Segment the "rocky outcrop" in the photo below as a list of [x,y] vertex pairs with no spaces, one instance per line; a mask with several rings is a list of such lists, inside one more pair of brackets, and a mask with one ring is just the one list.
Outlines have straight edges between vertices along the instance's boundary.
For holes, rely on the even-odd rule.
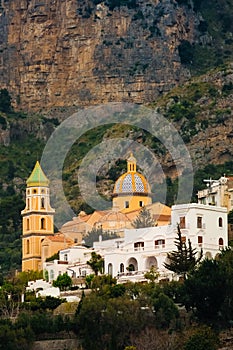
[[2,0],[0,10],[0,29],[1,33],[0,46],[0,85],[8,89],[13,97],[14,104],[16,109],[40,111],[45,110],[58,106],[84,106],[114,101],[128,101],[138,103],[154,101],[160,94],[169,90],[177,84],[186,81],[189,77],[189,72],[181,66],[178,47],[182,40],[188,40],[193,43],[197,38],[196,28],[199,21],[194,11],[189,7],[180,7],[175,0],[145,1],[137,0],[134,8],[129,8],[125,6],[113,8],[109,7],[109,1],[77,0]]

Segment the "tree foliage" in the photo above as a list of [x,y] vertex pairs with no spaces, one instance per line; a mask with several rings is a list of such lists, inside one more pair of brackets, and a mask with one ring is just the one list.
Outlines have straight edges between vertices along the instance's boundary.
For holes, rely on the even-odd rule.
[[12,108],[11,103],[11,97],[7,89],[3,88],[5,89],[0,89],[0,111],[6,113],[11,112]]
[[91,254],[91,258],[87,263],[92,269],[96,276],[97,276],[99,272],[102,273],[103,271],[104,264],[104,260],[101,255],[96,253],[97,252],[92,252]]
[[72,285],[72,281],[71,277],[69,277],[67,273],[65,273],[63,274],[58,276],[57,279],[53,281],[53,286],[56,287],[60,288],[60,290],[64,290],[69,289]]
[[151,227],[155,226],[155,222],[151,215],[150,211],[144,206],[140,211],[139,214],[133,222],[132,224],[134,228],[140,228]]
[[92,230],[87,233],[84,238],[85,244],[86,246],[91,247],[93,246],[93,242],[99,241],[100,237],[103,240],[113,239],[119,237],[116,233],[111,232],[107,231],[103,231],[102,227],[98,228],[93,227]]
[[196,271],[194,271],[184,283],[184,303],[187,309],[191,308],[200,321],[210,324],[227,326],[231,325],[233,318],[233,297],[232,293],[233,287],[233,251],[230,249],[226,249],[215,259],[204,259]]
[[187,276],[187,274],[193,271],[202,258],[202,252],[201,250],[200,256],[196,259],[197,250],[193,248],[192,247],[191,242],[192,241],[188,240],[188,247],[186,243],[182,241],[182,235],[181,230],[179,225],[177,225],[177,236],[178,236],[175,240],[175,244],[177,248],[178,249],[167,254],[168,262],[163,265],[169,270],[182,275],[185,279]]
[[189,338],[186,343],[184,347],[184,350],[216,350],[218,347],[218,337],[214,331],[211,328],[204,325],[204,326],[198,328]]

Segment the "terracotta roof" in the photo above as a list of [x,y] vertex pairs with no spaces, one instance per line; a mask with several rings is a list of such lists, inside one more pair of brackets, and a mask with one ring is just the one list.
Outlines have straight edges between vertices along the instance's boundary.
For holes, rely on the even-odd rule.
[[50,241],[57,242],[64,242],[64,241],[68,242],[72,242],[72,240],[64,235],[64,234],[59,233],[59,234],[52,235],[50,236],[46,236],[46,239],[49,239]]

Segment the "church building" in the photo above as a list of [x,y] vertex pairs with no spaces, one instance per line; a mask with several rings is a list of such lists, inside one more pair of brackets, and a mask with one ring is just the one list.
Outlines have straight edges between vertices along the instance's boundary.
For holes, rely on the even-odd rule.
[[46,259],[61,250],[76,244],[81,245],[87,234],[94,228],[102,228],[103,231],[108,232],[115,233],[119,236],[124,236],[124,229],[131,229],[135,220],[144,206],[150,211],[151,216],[154,220],[155,225],[160,226],[166,225],[170,222],[171,214],[171,209],[162,203],[152,203],[150,187],[145,177],[137,171],[136,164],[136,160],[131,153],[127,161],[127,171],[119,177],[115,184],[112,196],[112,206],[109,210],[95,211],[91,214],[87,214],[82,211],[73,220],[66,223],[61,227],[59,233],[54,234],[54,217],[55,211],[50,205],[49,182],[38,161],[27,181],[26,196],[26,208],[21,212],[23,220],[22,257],[22,271],[35,270],[41,270]]

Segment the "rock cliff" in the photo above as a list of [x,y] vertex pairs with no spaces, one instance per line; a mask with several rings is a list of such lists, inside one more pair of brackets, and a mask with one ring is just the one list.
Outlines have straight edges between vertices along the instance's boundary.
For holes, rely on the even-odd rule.
[[191,43],[198,40],[198,34],[197,27],[200,22],[197,15],[190,6],[181,6],[174,0],[140,0],[134,1],[132,6],[110,6],[112,1],[80,0],[2,0],[0,10],[0,30],[2,34],[0,41],[0,85],[7,88],[13,98],[15,108],[30,111],[40,111],[59,106],[84,106],[114,101],[128,101],[138,103],[143,103],[153,101],[162,93],[168,91],[179,83],[186,81],[189,77],[189,71],[181,65],[179,56],[178,47],[182,40],[187,40]]

